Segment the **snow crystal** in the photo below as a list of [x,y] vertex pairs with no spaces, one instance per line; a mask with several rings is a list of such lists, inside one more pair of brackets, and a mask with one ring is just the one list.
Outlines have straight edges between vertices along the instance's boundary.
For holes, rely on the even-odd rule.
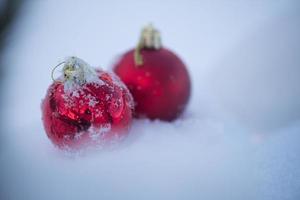
[[76,139],[74,140],[79,140],[82,136],[84,133],[83,131],[81,132],[76,133],[74,137]]
[[80,94],[79,95],[80,91],[81,90],[74,90],[73,92],[72,90],[71,96],[73,96],[79,98]]
[[104,124],[99,127],[93,127],[93,126],[88,129],[88,133],[90,137],[93,141],[97,141],[101,142],[101,138],[100,140],[98,139],[102,137],[111,130],[111,126],[108,122],[107,124]]
[[95,112],[95,117],[99,117],[103,115],[102,111],[98,109],[96,109]]
[[97,97],[95,97],[90,94],[89,94],[85,96],[85,100],[86,99],[90,101],[88,102],[89,106],[94,107],[98,102],[99,101],[95,98]]

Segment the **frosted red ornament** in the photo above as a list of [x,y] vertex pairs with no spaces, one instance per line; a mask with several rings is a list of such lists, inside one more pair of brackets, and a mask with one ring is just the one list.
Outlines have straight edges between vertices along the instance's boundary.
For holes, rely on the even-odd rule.
[[135,103],[135,117],[147,117],[151,119],[159,119],[169,121],[176,119],[184,110],[190,97],[191,83],[188,72],[184,64],[179,57],[169,50],[165,48],[161,47],[160,37],[159,32],[150,25],[143,29],[139,44],[136,48],[125,53],[114,67],[115,72],[127,86],[133,96]]
[[131,124],[132,118],[133,101],[130,93],[124,84],[113,74],[91,68],[90,66],[79,58],[71,57],[64,62],[64,75],[57,80],[55,80],[48,90],[45,98],[42,103],[42,113],[44,126],[47,134],[51,141],[56,145],[62,148],[74,148],[96,144],[105,144],[108,142],[113,142],[122,138],[127,134]]

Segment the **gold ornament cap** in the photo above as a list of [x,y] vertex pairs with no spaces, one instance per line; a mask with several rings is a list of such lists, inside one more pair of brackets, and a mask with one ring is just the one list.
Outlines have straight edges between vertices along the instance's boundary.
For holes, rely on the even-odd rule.
[[157,50],[161,48],[161,38],[160,33],[157,29],[156,30],[152,24],[149,24],[142,29],[140,39],[138,44],[135,50],[134,55],[135,62],[137,66],[142,65],[143,63],[143,61],[141,53],[140,54],[141,49],[153,49]]
[[91,82],[97,78],[97,75],[95,70],[88,64],[83,60],[77,57],[73,56],[72,57],[68,57],[62,62],[53,68],[51,75],[53,81],[57,81],[54,77],[54,72],[56,68],[63,64],[63,70],[62,68],[63,73],[63,77],[61,77],[58,81],[66,83],[68,83],[68,82],[81,85],[87,82]]

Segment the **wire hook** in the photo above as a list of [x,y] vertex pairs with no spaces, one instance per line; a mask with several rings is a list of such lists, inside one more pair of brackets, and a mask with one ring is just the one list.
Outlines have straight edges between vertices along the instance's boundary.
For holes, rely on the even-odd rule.
[[62,62],[61,62],[54,67],[51,72],[51,77],[54,82],[56,81],[54,77],[54,73],[57,68],[61,65],[65,63],[65,61],[64,61]]

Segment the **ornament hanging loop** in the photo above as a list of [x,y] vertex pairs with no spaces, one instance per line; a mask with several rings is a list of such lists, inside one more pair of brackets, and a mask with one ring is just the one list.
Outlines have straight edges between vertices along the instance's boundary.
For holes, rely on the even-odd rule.
[[139,66],[143,64],[143,59],[141,54],[141,50],[145,48],[148,49],[153,49],[157,50],[161,48],[161,39],[160,34],[158,30],[154,28],[152,24],[150,24],[143,28],[143,29],[141,33],[140,39],[138,44],[136,48],[135,47],[134,57],[135,63],[138,67]]
[[64,61],[62,62],[61,62],[54,67],[51,72],[51,80],[52,78],[53,82],[57,82],[57,81],[54,77],[54,73],[56,69],[60,66],[66,62]]

